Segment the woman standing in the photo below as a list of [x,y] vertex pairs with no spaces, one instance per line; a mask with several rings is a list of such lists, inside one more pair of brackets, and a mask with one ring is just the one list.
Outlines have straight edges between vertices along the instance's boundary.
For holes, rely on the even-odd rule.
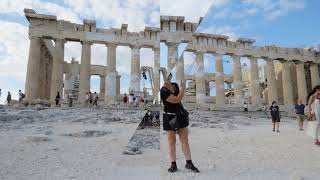
[[188,141],[188,128],[189,122],[188,118],[179,118],[177,115],[179,108],[183,108],[181,102],[182,98],[184,97],[185,91],[184,87],[185,85],[181,82],[181,91],[176,83],[171,83],[172,74],[170,73],[165,81],[163,86],[160,91],[160,95],[164,105],[163,122],[163,128],[167,133],[168,142],[169,148],[169,157],[171,161],[171,167],[167,170],[172,173],[178,170],[176,162],[176,132],[179,136],[182,148],[186,161],[185,168],[197,173],[200,171],[192,164],[190,148]]
[[278,107],[276,101],[273,101],[272,104],[272,106],[270,106],[270,112],[272,120],[273,126],[273,131],[274,133],[276,128],[278,133],[280,132],[279,129],[280,118],[280,114],[279,105]]
[[314,114],[315,117],[317,122],[315,134],[315,143],[316,145],[320,145],[319,139],[318,138],[319,134],[320,122],[320,85],[316,85],[308,96],[308,108],[310,113]]

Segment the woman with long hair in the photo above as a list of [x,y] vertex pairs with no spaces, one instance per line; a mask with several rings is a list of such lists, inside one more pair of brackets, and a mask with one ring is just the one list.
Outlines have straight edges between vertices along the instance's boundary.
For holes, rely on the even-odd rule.
[[309,94],[307,98],[308,102],[308,109],[309,113],[314,114],[315,117],[317,122],[315,134],[315,143],[316,145],[320,145],[319,139],[318,138],[319,134],[320,122],[320,85],[318,85],[313,88],[313,89]]
[[181,91],[177,83],[171,83],[172,76],[171,72],[165,80],[164,84],[160,91],[160,95],[163,102],[164,107],[163,118],[163,128],[167,133],[168,142],[169,150],[169,156],[171,163],[171,167],[167,170],[171,173],[175,172],[178,170],[176,162],[176,133],[178,134],[180,139],[182,150],[186,160],[185,168],[197,173],[200,171],[195,167],[192,162],[191,157],[190,147],[188,141],[188,129],[189,121],[187,117],[182,118],[178,117],[179,112],[180,112],[179,108],[182,108],[184,110],[181,103],[185,93],[185,84],[181,81]]

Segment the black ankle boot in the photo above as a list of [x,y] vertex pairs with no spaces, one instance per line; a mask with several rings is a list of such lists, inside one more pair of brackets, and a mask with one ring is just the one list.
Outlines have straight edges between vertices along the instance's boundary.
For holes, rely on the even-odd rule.
[[171,166],[168,170],[168,172],[173,173],[177,171],[178,170],[177,166],[175,162],[172,162]]
[[195,167],[191,160],[187,160],[187,162],[185,166],[185,168],[191,170],[191,171],[196,173],[200,173],[200,170],[199,172],[198,168]]

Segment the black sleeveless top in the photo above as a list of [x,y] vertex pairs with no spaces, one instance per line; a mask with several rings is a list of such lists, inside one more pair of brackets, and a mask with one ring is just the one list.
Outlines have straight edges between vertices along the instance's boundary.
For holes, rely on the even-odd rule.
[[161,100],[163,101],[164,107],[164,112],[176,113],[177,105],[178,107],[180,103],[173,104],[166,101],[166,100],[172,93],[174,96],[178,96],[178,95],[180,91],[179,92],[179,87],[177,83],[170,83],[174,86],[175,92],[173,93],[168,89],[164,87],[161,88],[160,92]]

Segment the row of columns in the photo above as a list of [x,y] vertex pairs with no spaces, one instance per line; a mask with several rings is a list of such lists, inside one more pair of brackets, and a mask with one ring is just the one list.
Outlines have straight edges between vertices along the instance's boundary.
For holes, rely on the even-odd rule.
[[[195,52],[196,58],[196,75],[195,73],[196,81],[196,102],[200,104],[205,102],[206,96],[204,64],[204,52],[198,51]],[[259,76],[257,57],[250,56],[250,78],[251,104],[258,105],[262,103]],[[218,54],[218,53],[214,55],[215,57],[215,72],[216,104],[226,104],[224,83],[223,60],[223,54]],[[233,80],[234,96],[237,103],[240,103],[241,97],[244,96],[242,80],[241,64],[240,57],[242,56],[234,55],[232,56],[234,64],[233,69]],[[284,105],[290,105],[294,104],[293,97],[290,68],[289,67],[289,61],[281,61],[282,65],[282,74]],[[274,60],[270,59],[266,59],[267,72],[268,104],[272,104],[273,101],[278,101],[279,96],[278,94],[275,75]],[[303,62],[296,62],[298,87],[298,95],[299,99],[305,100],[307,93],[307,86],[305,74],[306,74]],[[177,45],[172,43],[167,43],[168,49],[168,63],[167,68],[169,73],[174,66],[176,61],[175,56],[177,52]],[[317,63],[310,66],[312,86],[314,87],[320,83],[319,72]],[[182,80],[181,75],[184,74],[183,63],[183,56],[178,60],[182,62],[177,64],[177,81]]]

